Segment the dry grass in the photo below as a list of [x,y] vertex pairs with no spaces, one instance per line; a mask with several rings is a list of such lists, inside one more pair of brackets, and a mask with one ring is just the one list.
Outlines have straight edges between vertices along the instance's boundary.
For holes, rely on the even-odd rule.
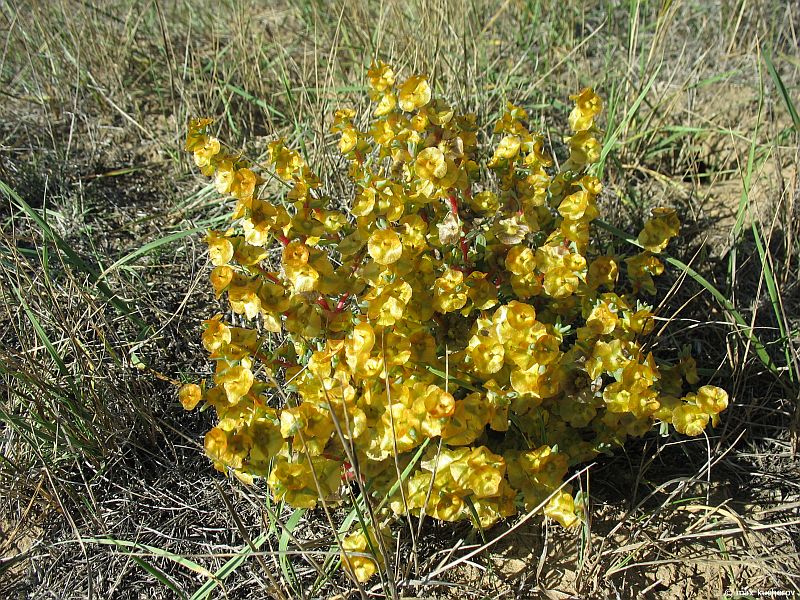
[[[782,81],[790,101],[800,99],[799,9],[779,0],[653,3],[443,0],[398,3],[323,1],[138,2],[0,2],[2,28],[0,132],[0,222],[0,596],[24,598],[318,597],[379,595],[394,588],[399,596],[544,598],[595,597],[720,598],[726,589],[799,592],[800,471],[796,460],[800,371],[797,361],[799,228],[798,127],[776,82]],[[391,584],[360,591],[331,566],[333,531],[323,510],[300,514],[271,504],[263,489],[223,480],[204,459],[199,441],[209,425],[208,415],[184,414],[176,402],[172,380],[191,380],[210,372],[197,338],[198,322],[215,311],[198,233],[226,211],[180,156],[183,125],[191,114],[217,115],[222,135],[257,156],[276,134],[299,144],[323,173],[335,169],[325,117],[333,106],[363,102],[364,66],[376,55],[408,71],[432,72],[437,90],[487,123],[510,100],[527,107],[545,127],[564,115],[567,95],[590,83],[608,99],[607,130],[619,134],[604,164],[606,221],[633,232],[651,205],[678,206],[686,225],[673,255],[705,278],[705,286],[675,267],[661,294],[662,349],[691,345],[706,379],[727,388],[733,401],[720,426],[701,439],[651,435],[574,475],[591,502],[583,529],[568,532],[531,517],[498,525],[482,538],[469,527],[427,523],[412,557],[408,526],[397,524]],[[331,508],[334,522],[346,514],[345,508]]]

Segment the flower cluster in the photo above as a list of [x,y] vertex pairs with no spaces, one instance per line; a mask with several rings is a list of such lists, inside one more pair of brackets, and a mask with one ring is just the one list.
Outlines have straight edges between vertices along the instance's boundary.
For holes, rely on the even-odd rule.
[[[656,293],[654,278],[665,269],[658,256],[679,230],[676,211],[658,207],[637,238],[644,251],[629,257],[603,252],[591,236],[603,184],[590,172],[602,153],[597,122],[603,102],[590,88],[577,93],[569,120],[568,154],[559,162],[545,150],[544,135],[529,129],[527,112],[510,103],[493,128],[498,140],[490,156],[480,157],[476,115],[460,113],[433,92],[427,77],[417,73],[398,83],[395,70],[379,61],[367,72],[374,112],[367,123],[347,108],[335,111],[331,127],[347,165],[353,194],[333,200],[302,156],[279,140],[270,143],[268,164],[258,166],[227,150],[209,132],[210,120],[192,120],[186,146],[205,175],[213,177],[218,191],[236,199],[230,228],[207,234],[216,297],[226,296],[238,327],[218,315],[204,322],[202,341],[216,367],[212,385],[184,385],[179,398],[187,410],[201,403],[215,407],[219,421],[205,437],[205,450],[217,468],[245,478],[264,477],[275,497],[302,508],[334,496],[343,483],[357,476],[368,493],[385,498],[395,514],[428,515],[447,522],[467,519],[484,528],[521,510],[541,509],[567,528],[579,519],[580,509],[564,481],[569,469],[663,422],[684,434],[697,435],[727,407],[727,393],[711,385],[690,391],[699,382],[693,358],[684,354],[671,362],[657,360],[645,347],[654,326],[653,309],[641,296]],[[359,580],[367,580],[380,565],[374,542],[363,532],[345,538],[343,564]],[[286,185],[276,193],[260,175],[271,172]],[[274,244],[280,247],[280,265],[270,270],[268,255]],[[291,383],[275,393],[278,379]]]

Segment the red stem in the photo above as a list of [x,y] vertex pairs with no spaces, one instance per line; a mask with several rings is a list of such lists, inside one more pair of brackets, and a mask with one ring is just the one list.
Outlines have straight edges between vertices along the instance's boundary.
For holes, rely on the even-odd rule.
[[330,306],[327,301],[324,297],[320,295],[320,296],[317,300],[317,304],[322,307],[325,311],[331,312],[331,310]]
[[454,216],[458,217],[458,202],[456,197],[454,194],[450,194],[448,197],[451,212]]
[[347,300],[350,294],[348,292],[344,294],[343,295],[339,300],[334,311],[336,313],[341,313],[343,310],[345,306]]
[[279,286],[283,287],[283,283],[274,275],[265,269],[257,265],[250,266],[255,269],[263,276]]
[[465,265],[469,265],[469,261],[468,256],[469,245],[467,241],[463,235],[462,235],[460,239],[460,245],[462,253],[463,258]]
[[295,367],[299,366],[298,364],[282,359],[276,358],[275,360],[274,358],[274,363],[280,366],[287,368]]

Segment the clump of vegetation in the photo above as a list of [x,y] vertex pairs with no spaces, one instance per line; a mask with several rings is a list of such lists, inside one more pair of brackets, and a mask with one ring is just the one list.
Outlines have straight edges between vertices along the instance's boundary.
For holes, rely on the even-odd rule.
[[[654,326],[653,309],[643,298],[656,292],[654,278],[665,270],[658,257],[681,225],[673,209],[656,208],[637,238],[642,251],[632,256],[609,255],[592,233],[602,186],[591,166],[600,160],[597,121],[603,102],[590,88],[575,94],[569,120],[568,155],[559,159],[546,151],[543,135],[529,129],[527,112],[511,103],[493,129],[500,139],[489,156],[480,154],[477,119],[434,96],[426,75],[413,75],[398,84],[393,68],[379,61],[367,73],[375,108],[368,126],[359,128],[354,110],[338,109],[332,119],[353,191],[351,199],[331,198],[302,156],[279,140],[269,144],[269,164],[261,167],[230,151],[208,133],[209,119],[192,120],[186,146],[205,175],[214,177],[218,191],[236,199],[229,228],[207,234],[217,298],[226,295],[239,326],[224,321],[221,313],[204,322],[202,340],[216,366],[212,384],[187,384],[179,392],[184,408],[213,406],[220,420],[205,436],[205,450],[218,469],[247,480],[264,477],[276,498],[306,509],[335,496],[343,482],[353,481],[364,495],[383,499],[395,515],[427,515],[443,521],[469,520],[483,529],[521,509],[538,510],[568,528],[580,520],[581,508],[565,479],[569,469],[650,430],[656,422],[688,435],[699,435],[727,406],[727,392],[713,386],[700,386],[694,360],[687,353],[656,358],[646,347]],[[371,578],[383,557],[379,522],[345,537],[343,564],[360,582]],[[271,244],[282,245],[279,269],[267,267]],[[264,177],[272,171],[285,185],[280,192],[270,189]]]

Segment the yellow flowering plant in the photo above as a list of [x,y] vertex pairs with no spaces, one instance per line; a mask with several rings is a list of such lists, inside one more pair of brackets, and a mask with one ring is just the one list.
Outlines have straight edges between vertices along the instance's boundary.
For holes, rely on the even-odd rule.
[[[603,101],[588,87],[577,94],[569,118],[568,155],[557,161],[545,150],[543,134],[530,130],[525,110],[510,103],[494,127],[497,143],[488,156],[480,153],[476,115],[462,114],[434,94],[427,77],[417,73],[399,82],[392,67],[380,62],[367,71],[374,112],[365,126],[351,109],[336,110],[331,126],[347,164],[353,194],[333,200],[302,156],[279,139],[269,144],[268,164],[256,165],[228,150],[209,131],[210,119],[191,120],[186,146],[203,174],[213,178],[218,192],[236,199],[229,228],[207,233],[213,290],[218,298],[226,296],[239,327],[219,314],[205,321],[202,341],[215,365],[212,383],[185,385],[179,392],[183,407],[214,406],[219,421],[205,436],[205,451],[218,469],[246,480],[263,477],[276,499],[311,509],[357,476],[363,492],[384,499],[396,515],[427,515],[443,521],[469,520],[486,529],[502,518],[541,506],[545,515],[570,528],[582,514],[565,479],[570,469],[662,423],[688,435],[699,435],[727,407],[727,393],[708,384],[692,391],[698,380],[693,359],[658,360],[645,348],[654,326],[653,308],[645,299],[656,292],[654,278],[665,270],[658,256],[678,233],[680,223],[674,209],[655,208],[637,239],[643,251],[630,257],[603,253],[591,236],[603,184],[591,173],[601,154],[597,123]],[[353,577],[365,582],[383,565],[373,530],[354,533],[343,539],[343,566]],[[287,184],[280,194],[264,183],[268,172]],[[272,246],[280,247],[280,265],[271,269],[267,260]],[[292,383],[275,392],[280,380]]]

